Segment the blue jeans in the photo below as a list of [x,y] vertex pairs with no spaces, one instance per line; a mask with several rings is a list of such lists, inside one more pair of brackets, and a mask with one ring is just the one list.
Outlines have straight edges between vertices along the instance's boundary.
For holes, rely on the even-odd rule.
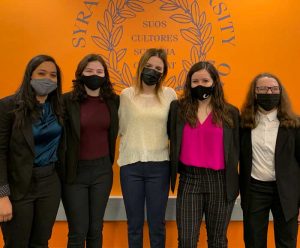
[[121,167],[120,173],[121,185],[128,222],[128,238],[129,248],[139,248],[143,247],[143,227],[145,216],[145,202],[146,200],[147,218],[149,227],[149,231],[151,248],[165,248],[165,215],[168,198],[170,177],[170,172],[169,161],[162,161],[160,162],[139,162],[127,165]]

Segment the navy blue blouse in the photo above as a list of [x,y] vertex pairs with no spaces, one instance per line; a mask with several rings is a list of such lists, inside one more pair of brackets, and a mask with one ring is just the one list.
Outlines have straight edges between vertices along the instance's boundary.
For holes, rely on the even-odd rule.
[[57,152],[59,145],[62,132],[62,128],[57,119],[53,111],[49,102],[45,102],[47,103],[41,104],[42,114],[39,120],[32,125],[32,129],[33,133],[35,148],[35,152],[34,167],[38,167],[49,165],[47,164],[58,161]]

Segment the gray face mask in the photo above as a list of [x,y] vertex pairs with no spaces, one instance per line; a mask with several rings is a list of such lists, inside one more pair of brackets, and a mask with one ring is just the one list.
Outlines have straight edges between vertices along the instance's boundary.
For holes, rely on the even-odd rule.
[[30,83],[36,94],[36,95],[40,96],[44,96],[49,94],[57,88],[57,83],[56,83],[51,80],[47,78],[44,78],[40,79],[32,79],[30,82]]

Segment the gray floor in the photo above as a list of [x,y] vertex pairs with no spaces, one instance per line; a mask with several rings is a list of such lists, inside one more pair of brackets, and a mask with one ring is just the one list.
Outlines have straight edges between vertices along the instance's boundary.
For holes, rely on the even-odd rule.
[[[108,203],[106,210],[105,216],[105,220],[112,221],[122,221],[127,220],[122,196],[111,196]],[[166,215],[166,220],[175,220],[176,214],[175,216],[176,208],[176,197],[169,197],[169,198]],[[240,205],[240,198],[238,197],[235,203],[234,209],[233,211],[231,220],[241,221],[242,219],[242,211]],[[66,220],[65,213],[62,205],[61,203],[57,217],[58,222],[59,221]]]

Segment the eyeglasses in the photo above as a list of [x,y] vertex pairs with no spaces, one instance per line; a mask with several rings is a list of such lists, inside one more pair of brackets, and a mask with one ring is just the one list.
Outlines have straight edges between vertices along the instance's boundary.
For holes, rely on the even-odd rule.
[[258,86],[257,88],[256,86],[256,91],[259,93],[267,93],[270,89],[272,93],[280,93],[280,86],[270,86],[272,87],[264,86]]

